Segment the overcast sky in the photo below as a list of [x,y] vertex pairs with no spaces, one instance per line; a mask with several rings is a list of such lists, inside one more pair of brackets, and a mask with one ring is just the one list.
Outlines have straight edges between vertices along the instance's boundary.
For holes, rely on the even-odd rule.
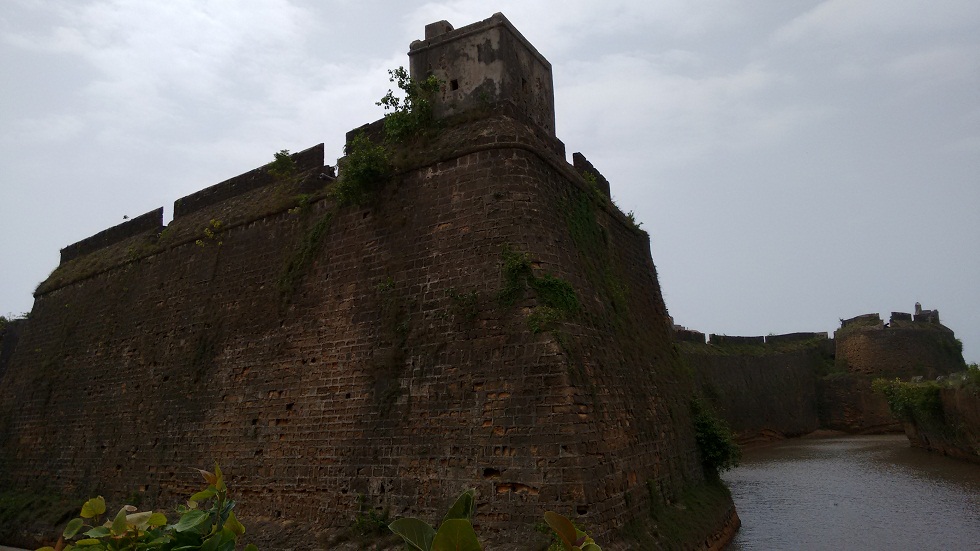
[[570,152],[582,151],[611,182],[614,199],[623,211],[633,211],[649,233],[666,303],[677,323],[709,333],[740,335],[835,330],[839,319],[872,312],[911,311],[915,302],[940,310],[942,320],[964,341],[967,361],[980,361],[980,3],[976,0],[651,0],[475,1],[428,2],[349,0],[4,0],[0,26],[0,314],[15,315],[31,310],[33,289],[58,265],[60,248],[162,205],[169,221],[174,200],[272,160],[272,152],[326,143],[328,161],[340,156],[345,131],[383,116],[375,103],[389,87],[386,70],[407,63],[408,43],[423,36],[424,24],[444,19],[459,27],[502,11],[554,66],[558,134]]

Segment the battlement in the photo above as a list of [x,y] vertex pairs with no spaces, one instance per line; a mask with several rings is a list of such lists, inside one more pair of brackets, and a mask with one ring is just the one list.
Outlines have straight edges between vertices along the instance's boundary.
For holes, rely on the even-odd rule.
[[593,179],[601,192],[607,197],[611,197],[611,190],[609,181],[590,163],[582,153],[577,152],[573,154],[573,166],[586,180],[591,182]]
[[863,314],[852,318],[840,320],[841,325],[840,329],[855,330],[881,330],[903,328],[938,328],[948,331],[950,330],[940,323],[938,310],[923,310],[917,302],[915,314],[904,312],[891,312],[888,324],[884,323],[879,313]]
[[[174,220],[178,219],[205,208],[276,182],[275,178],[268,172],[269,164],[267,164],[176,200],[174,204]],[[163,220],[163,208],[161,207],[62,248],[60,264],[64,264],[81,257],[117,244],[127,239],[144,234],[158,234],[164,229]],[[297,174],[324,167],[324,147],[322,143],[290,156],[295,164]]]
[[61,249],[61,263],[63,264],[79,257],[120,242],[128,238],[152,231],[159,232],[163,226],[163,208],[161,207],[105,230]]
[[[269,165],[267,164],[234,177],[177,200],[174,204],[174,219],[178,218],[194,212],[203,208],[255,189],[266,186],[275,182],[274,176],[268,172]],[[290,155],[295,164],[297,173],[324,167],[324,146],[322,143],[297,153]]]

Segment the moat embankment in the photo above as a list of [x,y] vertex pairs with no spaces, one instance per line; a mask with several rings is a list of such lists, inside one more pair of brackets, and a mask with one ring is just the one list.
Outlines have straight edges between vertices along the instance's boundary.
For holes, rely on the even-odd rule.
[[980,469],[969,463],[939,456],[911,447],[903,435],[873,435],[800,438],[746,450],[741,466],[723,475],[730,488],[743,525],[728,549],[732,551],[773,549],[971,549],[980,538]]

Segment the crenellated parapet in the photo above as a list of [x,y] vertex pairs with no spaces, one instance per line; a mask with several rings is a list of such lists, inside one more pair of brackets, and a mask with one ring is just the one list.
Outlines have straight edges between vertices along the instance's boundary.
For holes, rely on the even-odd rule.
[[931,310],[924,313],[917,303],[915,316],[901,312],[892,312],[887,325],[877,313],[866,314],[841,321],[841,326],[835,333],[838,364],[848,372],[867,376],[908,378],[915,376],[933,378],[963,369],[962,344],[956,339],[952,330],[939,323],[937,311]]
[[154,210],[115,226],[61,249],[61,263],[63,264],[79,257],[113,245],[126,239],[148,232],[159,233],[163,227],[163,207]]
[[332,170],[324,169],[324,146],[319,144],[290,156],[294,165],[293,176],[276,178],[271,172],[269,163],[179,199],[174,202],[174,220],[163,226],[163,208],[158,208],[61,249],[61,263],[36,290],[35,296],[40,296],[69,284],[159,253],[168,248],[194,243],[201,238],[213,220],[227,230],[295,207],[298,197],[318,191],[332,180]]

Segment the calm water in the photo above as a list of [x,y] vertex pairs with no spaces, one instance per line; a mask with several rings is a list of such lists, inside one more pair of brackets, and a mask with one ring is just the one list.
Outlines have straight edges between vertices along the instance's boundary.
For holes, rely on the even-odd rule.
[[742,466],[723,475],[730,488],[743,525],[728,550],[957,550],[980,551],[980,466],[910,448],[904,435],[889,435],[793,440],[745,452]]

